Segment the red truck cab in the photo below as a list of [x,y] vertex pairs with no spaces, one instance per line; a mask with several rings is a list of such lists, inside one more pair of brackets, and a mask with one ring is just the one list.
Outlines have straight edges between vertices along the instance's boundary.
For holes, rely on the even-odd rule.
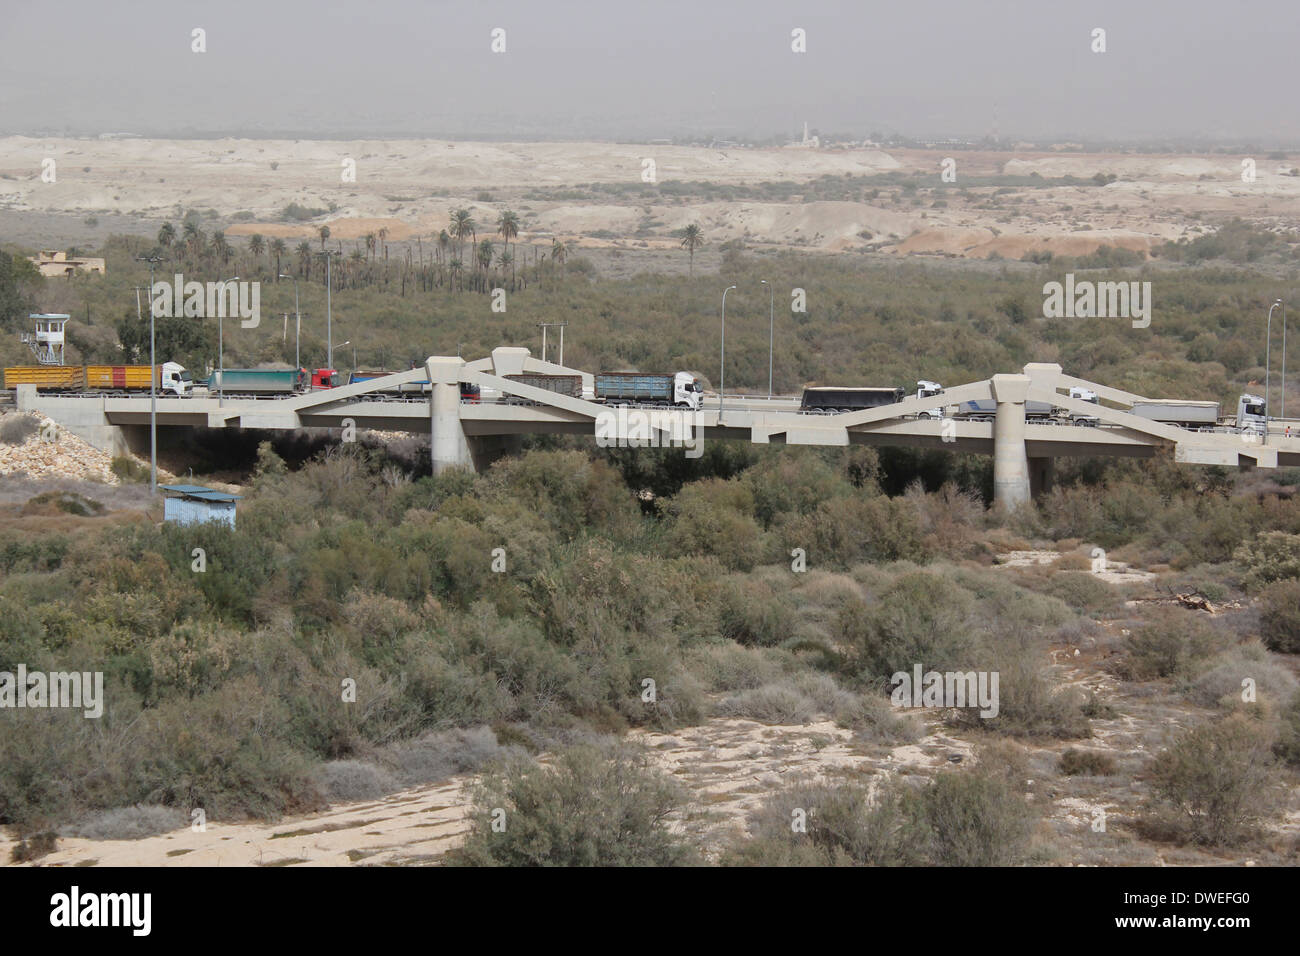
[[311,386],[313,389],[324,388],[332,388],[336,386],[336,377],[339,374],[337,370],[333,369],[318,368],[312,372],[311,379]]

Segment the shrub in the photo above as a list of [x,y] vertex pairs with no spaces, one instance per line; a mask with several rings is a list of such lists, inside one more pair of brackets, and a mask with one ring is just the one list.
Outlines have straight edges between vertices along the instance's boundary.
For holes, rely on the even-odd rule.
[[1021,862],[1026,854],[1034,823],[1033,811],[1008,776],[977,768],[966,772],[950,771],[938,774],[931,785],[921,792],[919,813],[925,854],[933,864],[940,866],[1008,866]]
[[1060,755],[1058,770],[1061,774],[1067,776],[1112,776],[1117,770],[1116,761],[1111,755],[1101,751],[1070,748]]
[[1275,746],[1275,754],[1292,767],[1300,766],[1300,694],[1295,694],[1281,715],[1278,740]]
[[[556,759],[552,769],[518,757],[499,770],[486,775],[476,793],[471,829],[463,847],[448,856],[448,862],[465,865],[535,866],[653,866],[685,864],[695,860],[695,851],[667,828],[667,817],[682,804],[683,794],[674,781],[652,768],[645,753],[623,744],[583,745],[566,749]],[[504,820],[504,829],[494,828],[494,820]]]
[[749,576],[733,576],[723,581],[717,592],[718,629],[722,637],[747,645],[775,645],[787,640],[793,635],[799,618],[794,611],[773,589],[768,582]]
[[1300,653],[1300,580],[1280,580],[1268,585],[1260,596],[1260,632],[1266,646],[1275,652],[1293,654]]
[[332,803],[366,800],[386,795],[399,789],[396,779],[384,769],[371,763],[357,760],[338,760],[325,763],[317,768],[313,776],[313,781],[325,799]]
[[180,808],[155,805],[137,805],[132,807],[114,809],[93,814],[67,829],[63,835],[94,840],[134,840],[162,834],[186,826],[189,820]]
[[1151,761],[1150,767],[1159,810],[1172,811],[1164,820],[1187,841],[1220,846],[1243,837],[1269,806],[1270,743],[1262,726],[1244,714],[1233,714],[1221,720],[1201,724],[1182,733],[1170,746]]
[[1187,689],[1188,696],[1193,702],[1206,707],[1242,704],[1243,681],[1248,678],[1253,681],[1258,700],[1275,706],[1290,698],[1297,685],[1296,679],[1289,670],[1273,662],[1262,644],[1254,640],[1230,649],[1207,661],[1207,668]]
[[43,831],[29,836],[15,845],[11,851],[11,862],[18,863],[34,861],[53,852],[57,849],[57,835],[51,831]]
[[886,679],[896,672],[909,671],[918,663],[926,670],[969,669],[974,642],[970,635],[970,621],[974,604],[968,591],[937,575],[920,571],[906,573],[882,593],[878,603],[872,607],[859,600],[847,602],[838,615],[836,628],[855,653],[859,671],[867,679]]
[[807,724],[816,716],[818,709],[814,701],[796,688],[787,683],[779,683],[742,691],[720,702],[715,711],[721,716],[746,718],[768,723],[783,724]]
[[1241,545],[1233,554],[1233,559],[1243,565],[1246,571],[1243,582],[1248,588],[1259,588],[1276,581],[1300,578],[1300,534],[1289,534],[1279,531],[1269,531],[1258,535],[1253,541]]
[[40,428],[40,421],[36,416],[29,414],[6,415],[0,426],[0,442],[9,445],[21,445],[30,437],[38,432]]
[[1201,612],[1170,608],[1159,612],[1147,623],[1133,630],[1127,642],[1128,655],[1119,662],[1119,671],[1127,680],[1140,680],[1187,675],[1196,663],[1227,647],[1232,638],[1202,618]]
[[23,507],[22,515],[45,515],[68,514],[80,517],[92,517],[104,514],[106,509],[102,504],[71,491],[48,491],[35,496],[27,501]]
[[874,800],[867,785],[850,782],[830,784],[801,781],[765,799],[752,824],[753,838],[728,848],[720,861],[725,865],[848,865],[901,866],[922,863],[909,819],[910,793],[899,785],[881,787]]
[[111,472],[124,483],[141,483],[149,480],[150,474],[149,468],[128,455],[114,457],[111,462]]

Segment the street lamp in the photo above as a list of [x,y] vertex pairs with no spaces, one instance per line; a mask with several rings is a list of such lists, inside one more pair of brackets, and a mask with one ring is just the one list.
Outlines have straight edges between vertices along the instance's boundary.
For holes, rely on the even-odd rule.
[[724,290],[722,301],[721,332],[721,358],[719,400],[719,424],[721,424],[723,413],[723,400],[725,389],[725,309],[727,292],[737,289],[737,285],[733,285]]
[[1286,361],[1286,307],[1283,301],[1282,310],[1282,351],[1281,374],[1281,398],[1280,417],[1285,420],[1285,383]]
[[[219,374],[218,378],[219,396],[219,407],[223,406],[224,386],[223,315],[225,310],[222,306],[218,309],[219,329]],[[240,277],[236,276],[221,283],[222,289],[222,302],[224,302],[224,288],[227,283],[239,281]]]
[[289,276],[284,274],[279,274],[277,278],[291,278],[294,283],[295,291],[296,338],[295,343],[295,369],[301,368],[300,361],[300,344],[301,314],[299,308],[299,297],[298,278]]
[[[352,369],[355,373],[357,367],[356,360],[356,349],[353,345],[353,364]],[[340,348],[346,347],[352,344],[349,340],[341,343]],[[332,364],[329,368],[333,369]]]
[[774,343],[774,296],[773,287],[766,279],[762,279],[760,284],[767,284],[769,288],[770,322],[769,353],[769,392],[768,397],[771,401],[773,394],[773,365]]
[[151,477],[150,486],[152,496],[157,494],[156,417],[156,391],[154,378],[157,373],[155,346],[155,325],[154,272],[156,263],[163,261],[158,255],[147,257],[137,257],[137,261],[147,261],[150,265],[150,286],[149,290],[150,310],[150,340],[151,372],[150,400]]
[[1269,406],[1270,393],[1269,392],[1269,377],[1271,365],[1271,356],[1270,352],[1271,342],[1271,319],[1274,309],[1283,304],[1280,298],[1270,306],[1266,328],[1266,371],[1265,404],[1266,422],[1271,416]]

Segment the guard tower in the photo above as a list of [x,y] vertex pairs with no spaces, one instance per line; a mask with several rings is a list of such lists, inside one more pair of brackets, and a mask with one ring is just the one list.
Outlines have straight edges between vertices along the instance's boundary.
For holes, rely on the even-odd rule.
[[35,333],[22,333],[22,341],[29,346],[40,365],[55,365],[62,366],[64,362],[65,326],[70,317],[68,314],[30,314],[29,318],[35,322]]

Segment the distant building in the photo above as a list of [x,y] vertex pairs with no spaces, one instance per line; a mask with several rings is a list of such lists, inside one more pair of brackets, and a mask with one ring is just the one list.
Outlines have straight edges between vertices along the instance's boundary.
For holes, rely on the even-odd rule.
[[44,277],[70,276],[77,272],[105,274],[106,270],[104,258],[70,257],[64,251],[42,250],[37,257],[30,258]]
[[805,121],[803,132],[803,137],[802,141],[787,144],[787,148],[820,148],[820,139],[817,135],[810,136],[808,125]]
[[190,525],[208,522],[219,522],[235,528],[236,501],[243,497],[195,485],[160,485],[166,496],[164,506],[164,521],[184,525]]

